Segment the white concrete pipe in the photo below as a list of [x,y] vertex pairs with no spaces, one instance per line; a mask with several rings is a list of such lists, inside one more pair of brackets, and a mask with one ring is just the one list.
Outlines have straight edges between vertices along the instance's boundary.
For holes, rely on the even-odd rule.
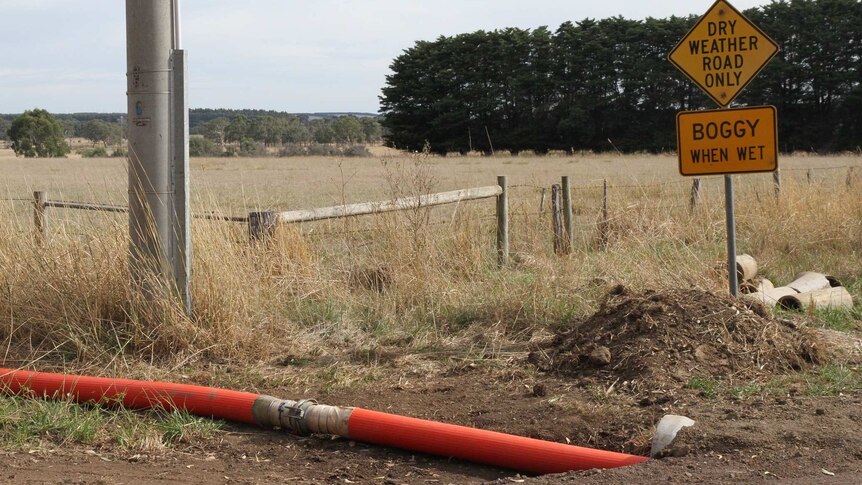
[[736,269],[738,277],[738,281],[741,286],[744,282],[751,281],[756,277],[758,270],[758,265],[756,260],[751,256],[747,254],[737,255],[736,262]]
[[788,287],[771,288],[763,287],[760,291],[742,296],[747,299],[759,302],[770,308],[774,308],[782,298],[797,295],[797,291]]
[[849,309],[853,308],[853,299],[851,294],[843,287],[836,287],[832,288],[827,288],[814,291],[784,296],[780,298],[779,303],[783,308],[793,310],[807,310],[811,308],[818,309]]
[[813,272],[803,272],[795,276],[794,281],[786,285],[800,293],[806,293],[828,288],[842,286],[840,282],[832,276],[828,276],[821,273]]
[[764,278],[757,282],[753,281],[748,281],[742,284],[740,288],[743,294],[751,294],[763,292],[773,290],[775,287],[773,283],[769,280]]

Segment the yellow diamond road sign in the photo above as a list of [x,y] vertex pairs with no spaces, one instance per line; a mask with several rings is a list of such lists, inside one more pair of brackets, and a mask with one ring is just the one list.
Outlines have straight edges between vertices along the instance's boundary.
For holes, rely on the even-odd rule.
[[779,51],[778,45],[741,13],[724,0],[718,0],[669,54],[668,59],[722,107],[727,107],[743,89]]

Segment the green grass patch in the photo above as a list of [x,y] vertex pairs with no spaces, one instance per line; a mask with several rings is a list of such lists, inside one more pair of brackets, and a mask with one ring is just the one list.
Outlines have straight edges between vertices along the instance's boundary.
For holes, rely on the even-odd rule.
[[729,394],[737,399],[744,400],[753,396],[762,395],[766,389],[765,384],[753,383],[733,387],[728,390]]
[[744,400],[756,397],[762,398],[769,396],[786,396],[790,391],[791,386],[799,382],[800,375],[786,375],[784,376],[778,376],[764,382],[753,382],[725,389],[721,392],[739,400]]
[[178,443],[187,443],[195,441],[199,439],[206,439],[212,437],[222,426],[220,422],[192,415],[185,411],[172,411],[174,412],[161,413],[160,419],[157,419],[154,424],[161,433],[161,439],[164,444],[168,446]]
[[286,315],[297,321],[302,325],[308,327],[318,326],[324,324],[338,323],[342,321],[347,311],[347,306],[343,303],[334,299],[308,299],[297,301],[294,307],[290,310],[286,309]]
[[136,411],[123,408],[104,408],[91,404],[79,404],[64,400],[56,401],[36,400],[5,396],[0,396],[0,449],[29,449],[70,444],[93,445],[104,443],[114,443],[125,449],[154,451],[183,443],[191,443],[210,438],[222,428],[222,422],[193,416],[184,411],[166,411],[162,410]]
[[807,387],[807,394],[815,396],[834,395],[858,392],[862,391],[862,370],[841,365],[827,365],[808,375],[805,380]]
[[359,311],[359,326],[363,331],[376,338],[384,338],[392,334],[395,327],[388,317],[374,307],[366,306]]
[[859,315],[860,311],[858,309],[846,310],[833,310],[817,310],[815,314],[824,327],[830,329],[840,331],[850,331],[857,328],[857,322],[861,319],[862,315]]
[[862,392],[862,369],[849,367],[841,365],[828,365],[803,373],[778,376],[764,382],[758,382],[726,388],[718,384],[716,393],[730,396],[742,400],[754,397],[777,396],[784,396],[791,392],[791,388],[796,388],[798,392],[811,396],[830,396]]
[[17,447],[31,446],[43,441],[48,441],[58,444],[72,443],[91,444],[97,439],[98,431],[104,424],[104,417],[98,409],[62,401],[32,401],[13,398],[0,398],[0,442]]
[[721,384],[719,381],[707,377],[699,376],[689,378],[688,387],[693,390],[697,391],[704,397],[708,399],[715,398],[718,394]]

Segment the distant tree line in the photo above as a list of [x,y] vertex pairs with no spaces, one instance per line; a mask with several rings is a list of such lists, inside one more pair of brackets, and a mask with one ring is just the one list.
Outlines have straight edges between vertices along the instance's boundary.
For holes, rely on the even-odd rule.
[[[341,155],[364,154],[364,150],[357,149],[358,145],[378,143],[382,141],[382,128],[376,117],[347,115],[329,118],[303,117],[282,113],[264,115],[250,118],[243,113],[231,118],[220,115],[193,128],[192,133],[203,137],[190,140],[190,150],[193,156],[240,155],[257,156],[272,153],[271,149],[277,148],[276,155]],[[343,145],[347,148],[333,148],[331,144]]]
[[221,117],[233,119],[241,115],[251,119],[265,116],[280,117],[288,115],[297,117],[304,123],[316,119],[332,119],[347,116],[353,116],[359,118],[374,118],[378,115],[372,113],[352,112],[332,112],[310,113],[291,113],[273,110],[247,109],[205,108],[195,108],[190,110],[190,127],[193,129],[202,124],[217,118]]
[[375,118],[369,117],[344,116],[333,118],[305,119],[290,114],[268,115],[250,118],[242,114],[232,118],[221,116],[203,123],[192,129],[192,133],[201,135],[221,145],[240,142],[245,139],[261,142],[268,146],[290,143],[345,143],[349,144],[366,143],[375,143],[381,141],[382,133],[381,126]]
[[[666,60],[666,55],[697,21],[695,16],[636,21],[620,17],[564,23],[554,32],[544,27],[533,30],[510,28],[490,32],[482,31],[418,42],[394,60],[381,97],[382,125],[388,130],[385,139],[389,146],[420,151],[427,144],[437,153],[502,150],[571,150],[675,151],[675,112],[682,110],[716,107],[705,95]],[[781,45],[781,52],[738,98],[736,105],[773,104],[779,112],[779,139],[782,150],[834,151],[857,150],[862,142],[862,3],[858,0],[789,0],[745,11],[746,15]]]
[[[283,155],[363,155],[367,153],[362,145],[382,142],[382,128],[376,116],[361,113],[353,114],[328,113],[307,115],[295,115],[282,112],[255,110],[192,109],[190,113],[190,131],[194,135],[190,141],[190,150],[193,156],[241,155],[248,156]],[[9,128],[17,119],[37,113],[39,117],[51,120],[55,136],[62,138],[84,138],[94,143],[91,152],[98,156],[107,152],[107,147],[121,145],[126,136],[126,116],[122,114],[79,113],[51,115],[43,110],[36,110],[21,115],[0,115],[0,140],[9,140]],[[123,155],[123,151],[119,149],[114,152]]]

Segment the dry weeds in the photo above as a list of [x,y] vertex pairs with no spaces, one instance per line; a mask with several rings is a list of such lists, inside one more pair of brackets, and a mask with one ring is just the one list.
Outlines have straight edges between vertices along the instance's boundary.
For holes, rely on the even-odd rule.
[[[717,291],[723,290],[724,214],[718,177],[704,181],[704,203],[692,212],[687,205],[690,182],[676,175],[673,157],[588,155],[569,157],[436,158],[420,155],[385,159],[193,160],[194,209],[239,215],[258,208],[294,209],[493,184],[498,173],[510,176],[513,265],[500,270],[495,266],[493,200],[385,215],[282,227],[275,239],[264,245],[250,246],[242,223],[194,221],[194,317],[186,319],[173,302],[140,302],[127,287],[125,216],[49,209],[50,241],[44,248],[33,246],[31,208],[23,201],[0,202],[4,224],[0,229],[0,337],[6,362],[97,363],[105,368],[143,361],[178,367],[202,360],[271,362],[285,355],[360,361],[388,355],[448,350],[489,355],[592,312],[608,287],[619,282],[636,290],[697,286]],[[862,183],[848,189],[841,166],[860,165],[860,157],[786,157],[783,193],[776,199],[769,174],[739,177],[737,198],[740,251],[756,255],[766,276],[782,281],[799,270],[818,269],[852,283],[860,278],[859,254],[862,249]],[[48,190],[53,198],[124,205],[126,176],[122,160],[22,160],[2,156],[5,186],[0,186],[4,197],[28,199],[33,190]],[[540,208],[541,188],[558,182],[560,175],[571,175],[575,188],[576,233],[574,254],[563,259],[553,255],[548,207]],[[611,184],[609,243],[605,251],[598,243],[601,196],[600,179],[607,177]],[[805,169],[815,167],[815,183],[808,185]]]

